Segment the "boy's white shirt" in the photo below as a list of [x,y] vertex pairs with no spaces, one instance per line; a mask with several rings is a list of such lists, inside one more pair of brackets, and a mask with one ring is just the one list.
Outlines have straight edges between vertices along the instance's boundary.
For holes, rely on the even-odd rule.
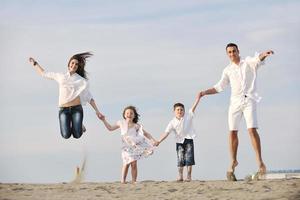
[[185,139],[194,139],[196,136],[195,131],[193,125],[193,119],[195,114],[193,113],[191,109],[190,109],[188,113],[184,113],[186,114],[180,119],[178,119],[175,117],[171,120],[166,128],[165,132],[168,133],[173,132],[175,133],[175,137],[176,143],[183,143]]

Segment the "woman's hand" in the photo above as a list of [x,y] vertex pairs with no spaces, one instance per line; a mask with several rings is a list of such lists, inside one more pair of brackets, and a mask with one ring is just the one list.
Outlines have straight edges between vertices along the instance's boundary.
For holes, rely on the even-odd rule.
[[103,120],[101,121],[105,120],[105,116],[101,113],[100,112],[96,112],[97,117],[101,120]]
[[37,64],[38,64],[36,60],[34,58],[30,57],[29,60],[30,63],[35,66]]

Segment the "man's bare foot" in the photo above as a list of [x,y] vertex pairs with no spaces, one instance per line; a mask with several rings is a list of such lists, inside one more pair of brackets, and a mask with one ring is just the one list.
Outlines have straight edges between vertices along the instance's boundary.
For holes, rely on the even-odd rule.
[[231,165],[229,167],[228,172],[234,172],[235,170],[235,168],[238,164],[237,160],[233,160],[235,161],[232,161]]
[[127,184],[127,182],[122,180],[121,183],[123,184]]
[[265,174],[266,172],[266,167],[264,163],[262,161],[259,166],[259,171],[261,174]]

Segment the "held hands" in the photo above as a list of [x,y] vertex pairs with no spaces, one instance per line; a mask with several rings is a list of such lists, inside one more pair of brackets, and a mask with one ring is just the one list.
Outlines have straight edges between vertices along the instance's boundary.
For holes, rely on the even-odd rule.
[[102,121],[106,120],[105,119],[105,116],[101,113],[100,112],[96,112],[97,117]]

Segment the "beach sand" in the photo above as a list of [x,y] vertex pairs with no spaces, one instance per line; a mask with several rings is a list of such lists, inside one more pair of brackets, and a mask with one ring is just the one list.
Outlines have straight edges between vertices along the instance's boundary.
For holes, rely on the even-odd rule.
[[135,184],[122,184],[118,182],[98,183],[85,183],[71,184],[67,183],[51,184],[16,184],[0,183],[0,200],[12,200],[16,199],[25,200],[42,200],[49,199],[56,200],[60,199],[69,200],[93,199],[102,200],[117,199],[132,200],[137,199],[142,200],[155,199],[159,200],[176,199],[195,199],[226,200],[237,199],[241,200],[245,199],[262,200],[272,199],[289,200],[295,200],[300,199],[300,179],[276,179],[278,180],[242,181],[233,182],[223,181],[200,181],[182,182],[152,181],[142,181]]

